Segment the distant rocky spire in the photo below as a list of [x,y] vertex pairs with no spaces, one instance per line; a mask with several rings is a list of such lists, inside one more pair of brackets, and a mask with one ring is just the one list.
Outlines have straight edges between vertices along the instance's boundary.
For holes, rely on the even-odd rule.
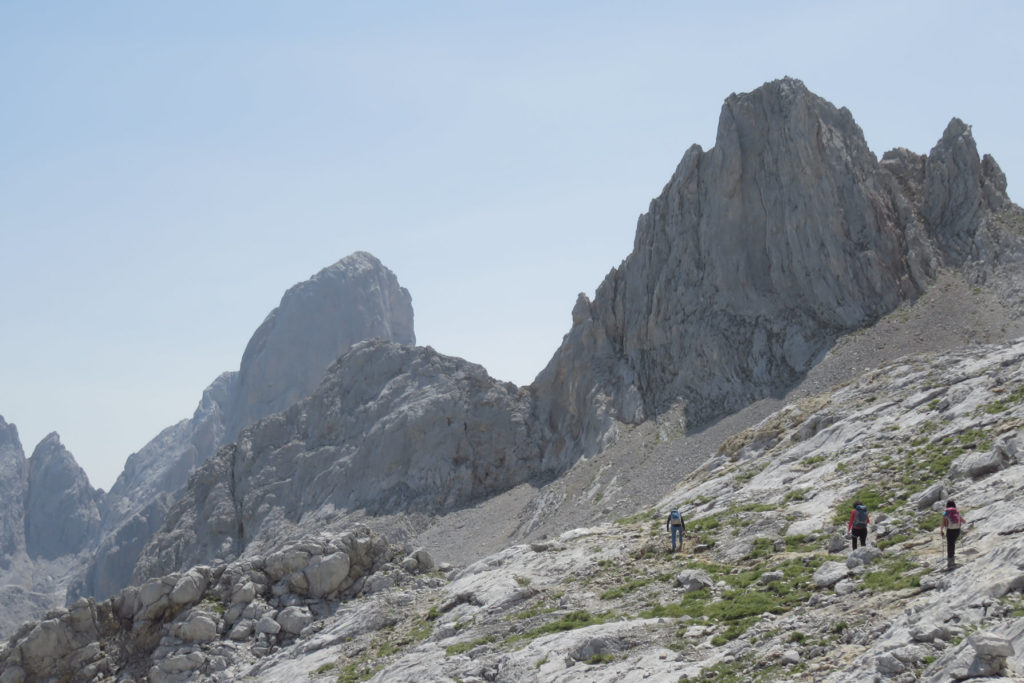
[[15,425],[9,424],[0,415],[0,570],[9,567],[12,554],[24,549],[24,502],[28,480],[27,464]]
[[311,393],[323,378],[328,366],[353,344],[363,340],[378,339],[408,345],[415,345],[411,296],[398,282],[397,277],[370,253],[356,252],[286,291],[279,306],[272,311],[252,336],[242,356],[233,403],[226,421],[228,438],[233,439],[240,430],[260,418],[283,410]]
[[252,336],[242,356],[239,371],[223,373],[206,389],[193,417],[165,429],[138,452],[129,457],[123,471],[103,502],[104,534],[84,577],[68,592],[71,597],[92,595],[103,599],[127,584],[141,547],[158,528],[169,505],[185,485],[191,473],[213,455],[218,448],[235,440],[242,429],[269,415],[282,411],[313,392],[323,379],[328,367],[355,343],[373,338],[405,345],[415,345],[413,309],[409,292],[399,284],[397,277],[372,254],[357,251],[289,289]]
[[89,483],[85,473],[61,443],[58,434],[50,433],[36,448],[28,462],[28,487],[25,502],[25,532],[26,548],[29,556],[52,559],[69,554],[75,554],[95,541],[95,536],[101,526],[98,504],[99,494]]

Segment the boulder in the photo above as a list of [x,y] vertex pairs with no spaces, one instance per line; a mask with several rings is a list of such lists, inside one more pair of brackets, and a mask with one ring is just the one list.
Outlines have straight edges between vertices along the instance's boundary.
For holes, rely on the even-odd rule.
[[944,500],[947,494],[944,484],[942,482],[938,482],[912,497],[909,501],[913,504],[920,510],[925,510],[931,507],[935,503]]
[[815,585],[820,588],[830,588],[849,575],[849,570],[845,564],[833,561],[826,561],[813,573],[812,580]]
[[276,621],[284,632],[295,635],[299,634],[305,627],[312,623],[313,618],[308,608],[304,607],[292,606],[281,610],[277,616]]
[[230,600],[233,605],[250,603],[256,598],[257,594],[256,586],[249,580],[244,583],[235,587],[232,591]]
[[255,626],[256,633],[275,635],[281,631],[281,626],[274,618],[274,613],[268,613],[259,618],[259,619]]
[[829,553],[833,554],[838,553],[848,547],[848,541],[843,536],[836,534],[829,538],[826,548]]
[[215,618],[206,612],[198,609],[192,609],[181,623],[177,624],[174,630],[175,635],[183,641],[203,643],[215,640],[218,636],[218,624]]
[[684,570],[678,573],[675,578],[676,584],[686,592],[690,592],[711,587],[713,584],[711,577],[703,570]]
[[254,628],[254,621],[247,619],[242,619],[232,627],[228,634],[228,638],[234,641],[242,641],[246,640],[252,635]]
[[978,655],[984,657],[1006,657],[1013,656],[1015,652],[1013,645],[1009,640],[1002,636],[987,632],[980,632],[972,635],[968,638],[968,642]]
[[951,475],[955,477],[966,476],[977,479],[1004,469],[1013,462],[1003,450],[994,449],[986,453],[968,453],[962,456],[953,463],[950,469]]
[[309,564],[311,557],[307,551],[295,549],[286,549],[267,556],[264,562],[264,570],[272,581],[276,581],[301,570]]
[[852,569],[861,566],[870,564],[882,556],[883,552],[874,546],[863,546],[851,552],[846,561],[847,568]]
[[198,569],[193,568],[181,577],[169,593],[169,598],[172,603],[178,605],[185,605],[194,603],[200,600],[207,586],[207,579]]
[[877,656],[875,661],[878,672],[887,676],[895,676],[907,671],[907,665],[888,651]]
[[348,580],[351,563],[348,554],[344,552],[337,552],[321,557],[315,557],[303,571],[307,586],[306,590],[307,594],[313,597],[325,597],[346,586]]

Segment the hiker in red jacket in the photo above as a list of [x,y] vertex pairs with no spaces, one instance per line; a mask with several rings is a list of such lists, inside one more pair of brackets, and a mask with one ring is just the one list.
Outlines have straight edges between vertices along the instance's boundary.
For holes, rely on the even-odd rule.
[[940,530],[940,535],[945,537],[947,545],[947,569],[951,570],[955,568],[955,545],[957,540],[960,535],[962,526],[966,521],[956,507],[954,500],[949,499],[946,504],[946,508],[943,514]]
[[868,531],[868,524],[870,521],[866,506],[860,501],[856,501],[852,510],[848,524],[848,532],[852,532],[852,549],[856,550],[858,546],[858,538],[862,547],[866,546],[866,539]]

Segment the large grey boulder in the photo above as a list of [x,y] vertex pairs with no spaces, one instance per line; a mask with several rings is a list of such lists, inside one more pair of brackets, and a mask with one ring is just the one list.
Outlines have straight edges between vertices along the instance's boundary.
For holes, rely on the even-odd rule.
[[100,515],[98,505],[100,494],[90,485],[86,474],[62,444],[57,433],[50,433],[36,448],[28,462],[28,486],[25,498],[25,544],[29,556],[50,559],[79,552],[93,542],[100,528]]

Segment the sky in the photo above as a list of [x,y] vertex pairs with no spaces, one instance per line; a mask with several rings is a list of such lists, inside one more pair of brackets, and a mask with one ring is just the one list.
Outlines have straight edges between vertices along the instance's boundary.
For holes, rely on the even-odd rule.
[[980,152],[993,154],[1008,177],[1010,197],[1021,202],[1024,156],[1021,140],[1024,3],[882,2],[511,2],[181,1],[177,2],[0,0],[0,416],[17,426],[26,455],[55,430],[97,487],[109,488],[129,457],[165,427],[191,416],[205,388],[223,371],[236,370],[248,339],[288,288],[356,250],[375,254],[412,294],[418,344],[481,364],[496,378],[528,385],[548,361],[571,324],[571,311],[579,291],[589,294],[631,252],[637,219],[659,193],[691,143],[711,149],[723,99],[787,75],[854,116],[876,156],[896,146],[927,154],[954,115],[971,124]]

